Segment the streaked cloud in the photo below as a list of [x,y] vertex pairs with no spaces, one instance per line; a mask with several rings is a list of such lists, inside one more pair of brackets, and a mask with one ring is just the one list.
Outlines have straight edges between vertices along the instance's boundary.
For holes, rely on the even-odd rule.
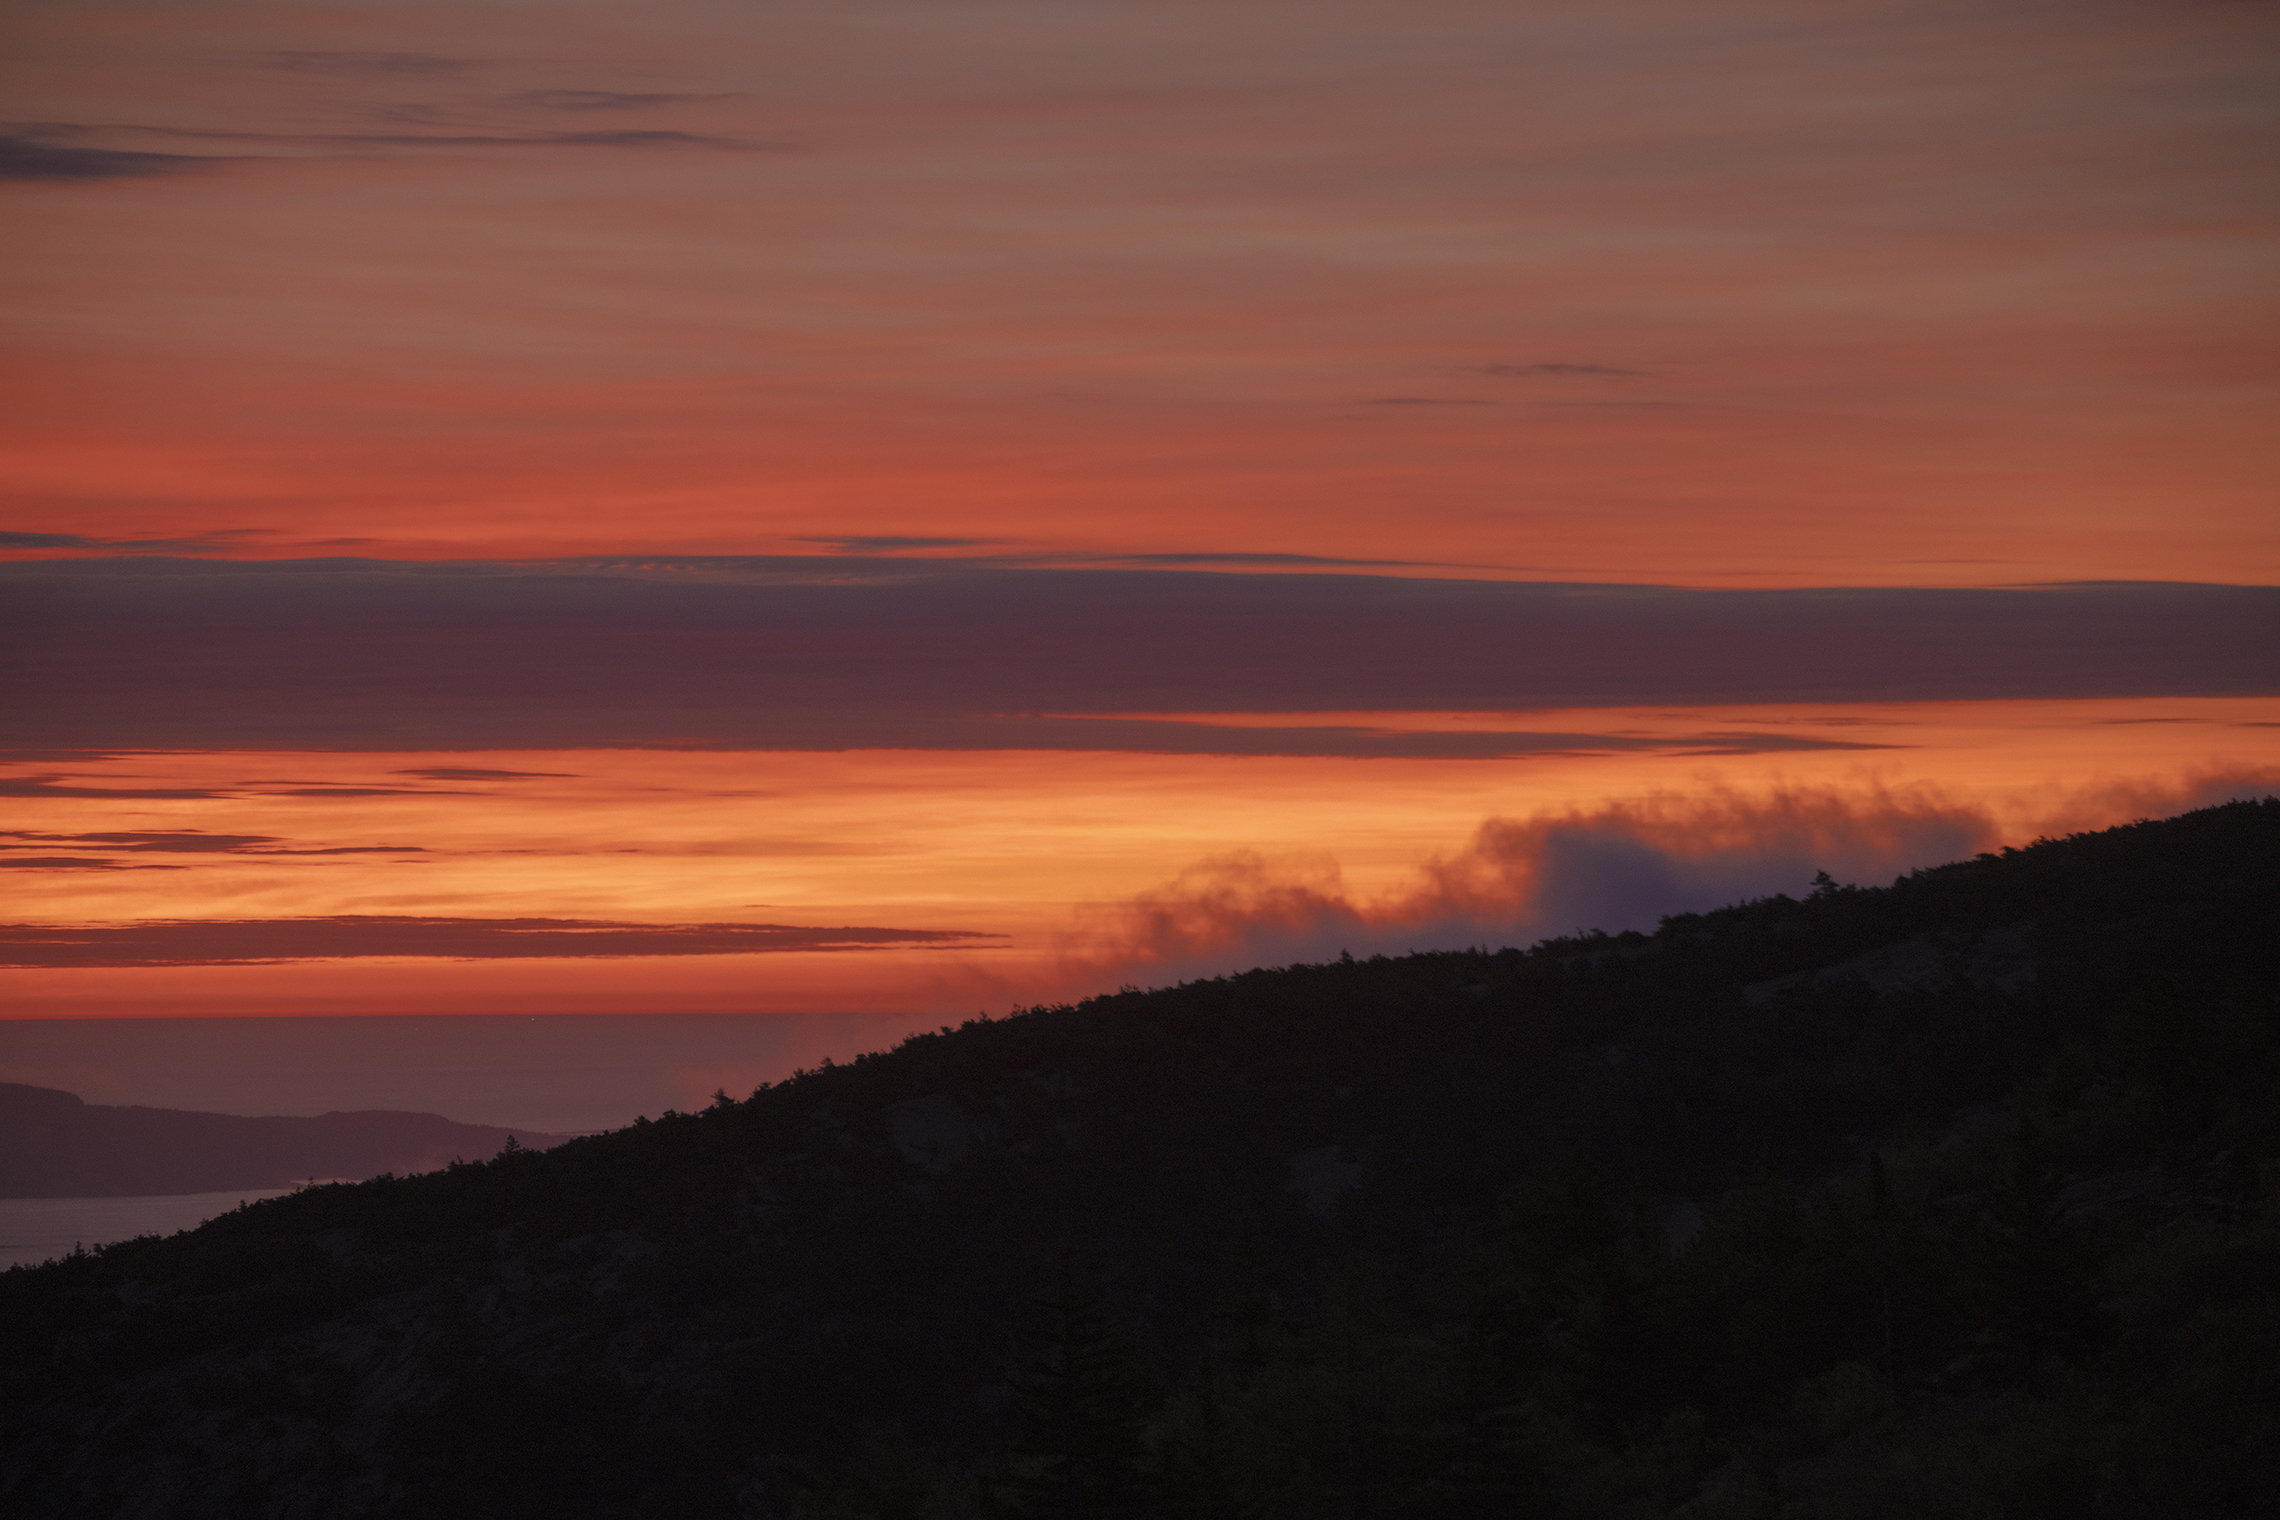
[[[18,830],[0,831],[0,838],[49,844],[96,845],[123,851],[178,853],[220,853],[240,851],[250,846],[271,845],[283,842],[272,836],[219,834],[192,829],[137,831],[104,831],[70,834]],[[0,845],[0,848],[20,848],[24,845]]]
[[119,852],[211,855],[220,854],[261,857],[423,853],[421,845],[378,845],[299,847],[278,836],[213,833],[192,829],[56,833],[37,831],[0,831],[0,840],[17,839],[21,844],[0,843],[0,850],[64,846]]
[[573,779],[573,773],[524,771],[482,768],[445,766],[404,769],[393,773],[432,780],[451,781],[513,780],[526,779]]
[[664,149],[695,148],[742,151],[784,151],[786,144],[666,129],[617,129],[531,133],[483,133],[273,132],[122,124],[85,130],[101,130],[160,138],[219,142],[279,148],[357,148],[430,149],[494,148],[605,148]]
[[1534,363],[1493,363],[1481,367],[1480,373],[1507,378],[1634,378],[1643,376],[1646,372],[1633,369],[1590,363],[1538,362]]
[[512,104],[542,109],[583,112],[641,111],[688,103],[708,103],[734,98],[728,94],[638,92],[586,89],[539,89],[520,92],[510,98]]
[[489,60],[416,52],[336,50],[271,50],[250,55],[262,67],[292,72],[357,75],[402,76],[435,76],[456,74],[485,66]]
[[365,915],[312,918],[151,921],[120,925],[0,925],[0,966],[30,968],[228,965],[287,961],[403,957],[484,960],[739,955],[802,951],[873,951],[903,947],[980,947],[1001,937],[980,932],[864,927],[803,927],[746,923],[654,924],[555,918],[506,919]]
[[130,786],[77,786],[73,773],[47,772],[0,779],[0,796],[31,799],[64,798],[119,800],[209,800],[230,796],[253,796],[307,798],[362,798],[461,795],[430,787],[367,786],[350,784],[306,784],[276,780],[248,780],[234,784],[228,792]]
[[16,136],[0,135],[0,180],[65,183],[165,176],[201,168],[221,160],[208,156],[121,150],[42,141]]
[[182,866],[145,863],[125,863],[106,858],[87,856],[45,856],[0,854],[0,869],[60,871],[169,870],[188,869]]
[[1386,728],[1356,725],[1261,725],[1122,717],[1038,716],[1001,717],[976,726],[960,747],[1110,751],[1163,754],[1298,757],[1485,759],[1650,752],[1721,756],[1828,750],[1876,750],[1894,747],[1827,737],[1776,733],[1632,734],[1481,729]]
[[209,800],[229,795],[218,791],[184,788],[163,788],[75,786],[63,772],[0,778],[0,797],[30,799],[75,798],[116,801],[141,800]]
[[28,551],[55,550],[91,554],[141,555],[191,555],[220,554],[244,549],[260,539],[278,537],[278,530],[262,528],[208,530],[172,538],[126,538],[50,532],[0,531],[0,551]]
[[1478,567],[1405,560],[1374,560],[1294,553],[1229,551],[1225,552],[1168,552],[1088,556],[1092,563],[1166,569],[1214,567],[1320,569],[1381,569],[1404,568],[1453,570]]
[[871,535],[867,536],[800,536],[793,541],[822,545],[844,554],[860,555],[887,554],[917,549],[966,548],[988,545],[992,540],[978,538],[893,535]]

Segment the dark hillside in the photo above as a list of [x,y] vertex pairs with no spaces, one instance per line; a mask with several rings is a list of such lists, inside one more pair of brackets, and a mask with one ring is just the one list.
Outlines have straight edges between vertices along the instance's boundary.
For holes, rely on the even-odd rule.
[[232,1213],[199,1230],[0,1277],[0,1509],[19,1515],[1567,1516],[2234,1515],[2280,1511],[2280,803],[2268,799],[1982,857],[1870,889],[1836,887],[1668,921],[1658,933],[1287,968],[974,1022],[692,1114],[438,1173],[318,1189]]

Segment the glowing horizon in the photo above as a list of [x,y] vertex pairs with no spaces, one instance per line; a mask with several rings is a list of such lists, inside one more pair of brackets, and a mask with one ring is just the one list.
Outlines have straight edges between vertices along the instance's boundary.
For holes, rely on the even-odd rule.
[[[263,950],[185,951],[181,930],[145,954],[217,964],[86,963],[0,969],[16,1017],[192,1010],[433,1012],[448,1008],[962,1013],[1337,951],[1529,941],[1546,933],[1652,926],[1658,916],[1808,886],[1813,868],[1872,883],[1973,852],[2280,787],[2280,709],[2267,699],[2163,699],[2082,702],[1850,704],[1524,714],[1537,724],[1621,731],[1640,748],[1482,759],[907,750],[822,752],[156,753],[48,763],[0,857],[34,867],[44,891],[26,926],[207,924],[236,943],[270,925],[277,965],[251,964]],[[599,943],[590,960],[449,945],[404,960],[395,943],[307,948],[300,922],[339,917],[443,917],[434,932],[767,925],[818,931],[864,926],[896,942],[810,950],[794,939],[733,954]],[[1700,734],[1753,729],[1842,737],[1843,748],[1703,754]],[[1607,841],[1633,853],[1608,876],[1558,877],[1545,839]],[[1336,715],[1415,725],[1423,714]]]

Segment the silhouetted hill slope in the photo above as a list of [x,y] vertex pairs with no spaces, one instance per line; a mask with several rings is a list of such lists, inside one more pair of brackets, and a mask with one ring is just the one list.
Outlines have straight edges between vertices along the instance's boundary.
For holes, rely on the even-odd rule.
[[[90,1105],[66,1091],[0,1082],[0,1198],[115,1197],[197,1193],[242,1188],[292,1187],[312,1178],[361,1180],[387,1173],[429,1172],[457,1160],[495,1156],[511,1136],[507,1129],[456,1122],[431,1114],[390,1111],[333,1112],[313,1117],[249,1117],[133,1106]],[[518,1144],[546,1149],[569,1137],[521,1132]]]
[[693,1114],[436,1174],[312,1190],[227,1215],[196,1232],[1,1276],[0,1507],[14,1514],[987,1516],[2244,1515],[2280,1506],[2280,998],[2280,803],[2268,799],[1982,857],[1866,890],[1833,887],[1667,922],[1657,934],[1566,938],[1531,949],[1296,966],[969,1024]]

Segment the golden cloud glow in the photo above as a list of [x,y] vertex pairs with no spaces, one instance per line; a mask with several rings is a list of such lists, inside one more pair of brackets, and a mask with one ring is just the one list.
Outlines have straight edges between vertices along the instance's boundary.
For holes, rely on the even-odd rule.
[[[87,924],[373,915],[604,920],[642,924],[866,925],[1008,937],[960,949],[917,947],[568,961],[304,960],[289,965],[0,971],[15,1016],[116,1012],[746,1009],[957,1011],[1095,990],[1122,980],[1233,969],[1245,955],[1320,954],[1330,925],[1361,946],[1566,932],[1597,904],[1577,877],[1541,887],[1543,841],[1582,831],[1652,849],[1712,901],[1670,901],[1660,912],[1805,885],[1814,865],[1874,879],[1980,848],[2157,813],[2280,781],[2280,710],[2267,700],[2162,699],[2158,701],[1890,704],[1498,715],[1306,714],[1369,726],[1507,722],[1672,741],[1666,748],[1486,761],[1008,752],[797,753],[602,751],[489,754],[181,753],[15,764],[0,779],[63,775],[51,795],[15,798],[10,855],[44,864],[8,873],[16,923]],[[1846,736],[1875,750],[1705,754],[1700,734],[1757,731]],[[228,848],[180,848],[182,841],[243,841]]]

